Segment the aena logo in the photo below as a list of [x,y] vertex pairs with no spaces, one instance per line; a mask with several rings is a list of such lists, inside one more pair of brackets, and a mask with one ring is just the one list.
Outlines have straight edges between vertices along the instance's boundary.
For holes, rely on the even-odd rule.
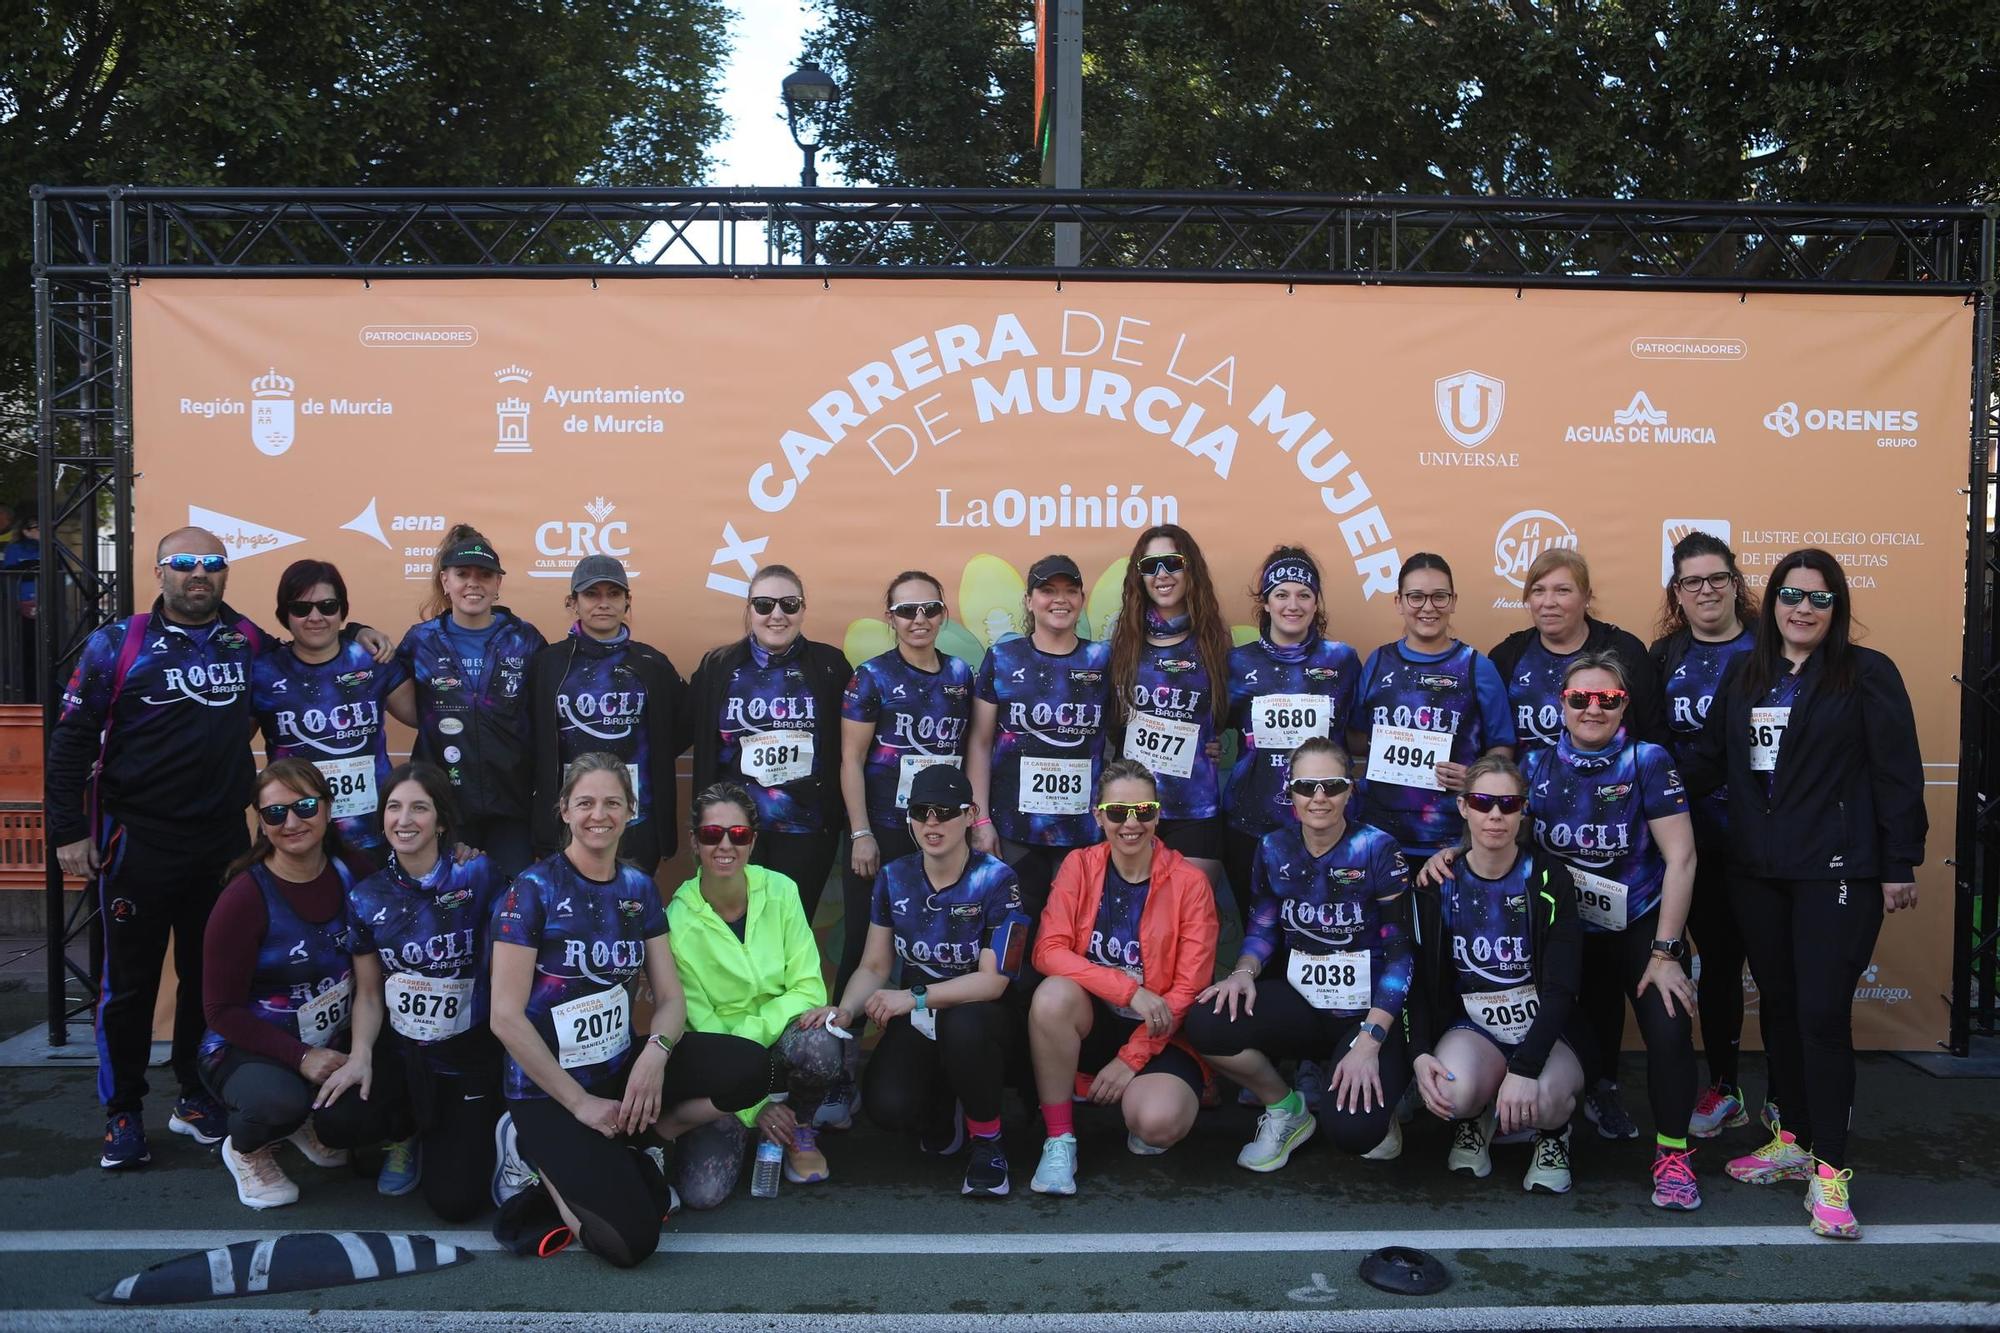
[[1435,380],[1434,385],[1434,403],[1441,426],[1454,441],[1467,448],[1474,448],[1485,442],[1498,426],[1505,406],[1506,387],[1503,380],[1470,369]]

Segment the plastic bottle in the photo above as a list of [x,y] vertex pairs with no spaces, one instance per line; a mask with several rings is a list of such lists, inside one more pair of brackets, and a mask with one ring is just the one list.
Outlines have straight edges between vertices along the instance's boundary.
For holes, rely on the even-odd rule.
[[765,1139],[757,1146],[751,1181],[751,1194],[758,1198],[776,1198],[778,1193],[782,1162],[782,1150],[779,1145]]

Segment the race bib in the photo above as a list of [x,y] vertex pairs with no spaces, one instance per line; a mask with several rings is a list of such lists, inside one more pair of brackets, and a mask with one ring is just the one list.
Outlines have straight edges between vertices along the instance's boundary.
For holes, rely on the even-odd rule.
[[401,971],[388,974],[385,980],[385,999],[390,1025],[401,1035],[417,1042],[440,1042],[469,1030],[471,1024],[475,978],[436,978]]
[[811,776],[813,771],[815,739],[811,731],[782,731],[743,736],[740,743],[739,766],[745,777],[763,787],[779,787]]
[[558,1043],[558,1060],[561,1067],[566,1068],[605,1063],[622,1054],[630,1045],[630,999],[624,987],[615,987],[557,1005],[550,1011]]
[[1309,954],[1294,950],[1288,956],[1287,976],[1293,988],[1315,1008],[1323,1010],[1347,1011],[1366,1010],[1372,1005],[1372,956],[1366,951],[1341,951],[1324,954]]
[[1462,1004],[1469,1018],[1481,1029],[1503,1044],[1516,1046],[1524,1040],[1539,1012],[1538,994],[1534,983],[1528,982],[1505,990],[1462,995]]
[[911,754],[905,754],[900,758],[898,784],[895,797],[895,804],[898,809],[906,808],[915,776],[926,768],[942,764],[958,767],[962,764],[959,756],[942,756]]
[[332,794],[332,817],[337,820],[372,815],[378,810],[375,759],[371,754],[334,759],[313,760],[315,766],[326,779]]
[[1256,747],[1261,750],[1290,751],[1309,738],[1329,736],[1331,719],[1331,700],[1322,694],[1274,694],[1256,697],[1252,702],[1252,733]]
[[1571,872],[1577,888],[1579,917],[1585,922],[1611,932],[1623,931],[1628,923],[1628,887],[1623,883],[1572,867]]
[[344,976],[338,984],[319,993],[296,1011],[300,1040],[311,1047],[324,1048],[349,1026],[352,1009],[352,978]]
[[1434,771],[1437,764],[1450,761],[1452,733],[1376,724],[1372,730],[1367,762],[1367,781],[1435,791],[1444,790]]
[[1091,763],[1086,758],[1077,760],[1024,756],[1020,760],[1017,807],[1022,813],[1056,815],[1080,815],[1088,812]]
[[937,1041],[937,1012],[926,1008],[912,1010],[909,1017],[912,1028],[931,1041]]
[[1143,764],[1157,775],[1190,779],[1196,753],[1201,743],[1201,729],[1198,723],[1138,712],[1133,714],[1125,737],[1124,758]]
[[1752,771],[1769,773],[1774,770],[1784,734],[1789,722],[1790,706],[1780,707],[1756,707],[1751,710],[1750,731],[1750,767]]

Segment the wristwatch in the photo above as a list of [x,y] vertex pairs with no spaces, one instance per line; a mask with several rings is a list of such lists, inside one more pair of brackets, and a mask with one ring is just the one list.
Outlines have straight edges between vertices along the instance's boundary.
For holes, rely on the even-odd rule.
[[1683,939],[1677,938],[1670,940],[1656,939],[1651,942],[1651,951],[1656,954],[1661,954],[1671,960],[1678,961],[1684,958],[1687,952],[1687,945]]
[[1350,1049],[1357,1045],[1360,1035],[1365,1034],[1370,1035],[1379,1045],[1386,1042],[1387,1030],[1381,1025],[1368,1021],[1364,1021],[1359,1024],[1355,1037],[1350,1043]]
[[914,1001],[915,1009],[919,1011],[927,1011],[927,985],[919,984],[910,988],[910,993]]

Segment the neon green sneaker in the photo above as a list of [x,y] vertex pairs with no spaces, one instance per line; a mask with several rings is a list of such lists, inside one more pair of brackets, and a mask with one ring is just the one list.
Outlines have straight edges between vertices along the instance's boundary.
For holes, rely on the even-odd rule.
[[1851,1169],[1835,1170],[1823,1162],[1816,1162],[1814,1172],[1808,1179],[1805,1207],[1809,1215],[1811,1229],[1818,1235],[1835,1238],[1858,1239],[1862,1231],[1849,1205],[1849,1187],[1852,1177]]
[[1811,1174],[1814,1160],[1809,1152],[1799,1146],[1791,1132],[1778,1130],[1770,1142],[1750,1154],[1733,1159],[1726,1164],[1725,1170],[1733,1179],[1752,1184],[1770,1184],[1782,1181],[1805,1179]]

